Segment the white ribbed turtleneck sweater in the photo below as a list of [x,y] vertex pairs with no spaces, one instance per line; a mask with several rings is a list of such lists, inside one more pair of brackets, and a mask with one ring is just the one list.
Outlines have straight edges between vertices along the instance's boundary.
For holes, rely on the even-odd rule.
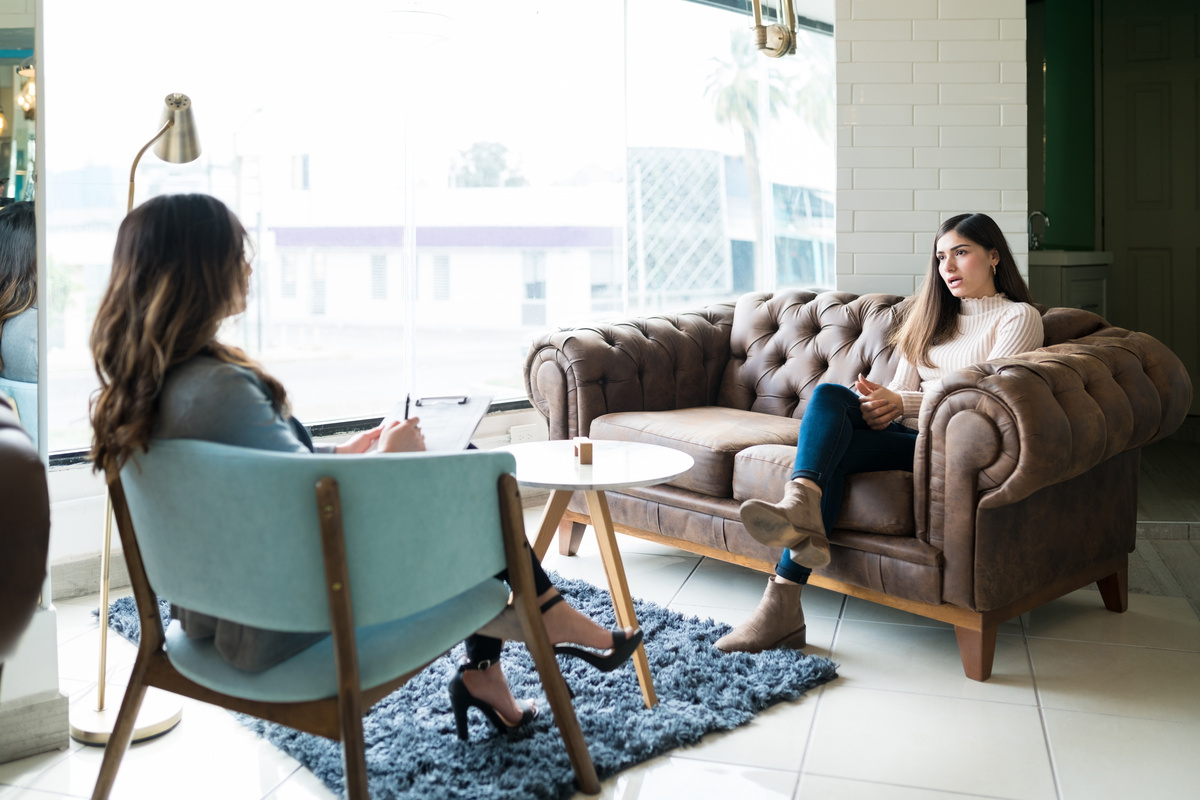
[[961,299],[957,336],[948,341],[930,348],[929,359],[936,367],[914,366],[902,355],[894,379],[887,387],[900,395],[904,403],[902,424],[917,429],[921,405],[926,393],[947,374],[975,364],[1032,350],[1042,346],[1044,337],[1041,316],[1031,305],[1011,301],[1002,293],[986,297]]

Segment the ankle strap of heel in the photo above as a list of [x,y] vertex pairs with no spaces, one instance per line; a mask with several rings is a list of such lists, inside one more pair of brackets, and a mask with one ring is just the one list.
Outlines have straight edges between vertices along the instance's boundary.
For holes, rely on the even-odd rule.
[[484,659],[480,661],[473,662],[464,656],[458,662],[458,670],[460,673],[468,670],[477,670],[482,671],[490,668],[493,664],[498,663],[498,660],[488,659]]
[[540,610],[543,614],[548,610],[565,599],[562,594],[556,594],[540,605]]

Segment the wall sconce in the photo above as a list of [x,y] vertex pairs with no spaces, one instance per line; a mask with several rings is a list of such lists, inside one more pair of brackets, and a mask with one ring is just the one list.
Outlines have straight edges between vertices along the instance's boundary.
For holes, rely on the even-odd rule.
[[792,0],[778,0],[776,9],[779,22],[765,27],[762,21],[762,0],[752,0],[754,16],[755,46],[769,57],[778,58],[796,52],[796,20]]
[[17,99],[18,103],[24,111],[26,118],[32,120],[36,113],[36,84],[34,79],[30,79],[24,85]]
[[17,69],[17,74],[23,77],[28,78],[16,100],[23,110],[27,119],[34,120],[36,111],[36,70],[34,58],[31,56],[23,61]]

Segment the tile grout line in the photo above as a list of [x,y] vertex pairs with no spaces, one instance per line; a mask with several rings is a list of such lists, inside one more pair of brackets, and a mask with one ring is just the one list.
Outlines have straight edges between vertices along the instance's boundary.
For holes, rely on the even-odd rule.
[[[802,782],[808,760],[810,749],[818,722],[819,715],[827,684],[820,687],[815,703],[812,722],[804,742],[796,789],[794,794],[798,792],[801,781]],[[830,644],[828,657],[836,663],[834,656],[842,621],[848,602],[847,596],[843,595],[841,599],[841,604],[834,625],[834,631]]]
[[1027,662],[1029,667],[1033,691],[1041,729],[1057,798],[1062,800],[1063,790],[1056,763],[1055,753],[1049,734],[1042,697],[1036,675],[1036,669],[1033,661],[1031,648],[1025,620],[1023,616],[1018,617],[1022,633],[1022,637],[1026,650]]
[[705,560],[707,556],[701,556],[691,569],[667,602],[663,604],[663,608],[669,608],[694,574],[698,571],[699,567]]
[[276,792],[285,783],[293,778],[297,773],[306,768],[303,764],[298,763],[295,769],[289,773],[263,795],[263,800],[269,800],[272,794]]
[[838,780],[881,786],[911,789],[921,792],[927,796],[931,796],[930,793],[959,797],[979,798],[981,800],[1015,800],[1000,795],[982,794],[971,792],[964,792],[960,790],[942,789],[905,783],[894,783],[857,777],[852,778],[842,775],[822,773],[808,773],[811,775]]
[[1027,639],[1051,642],[1065,642],[1075,644],[1118,647],[1133,650],[1149,650],[1167,653],[1198,654],[1198,650],[1179,649],[1154,645],[1132,644],[1121,642],[1109,642],[1086,639],[1077,639],[1061,637],[1039,636],[1028,636]]

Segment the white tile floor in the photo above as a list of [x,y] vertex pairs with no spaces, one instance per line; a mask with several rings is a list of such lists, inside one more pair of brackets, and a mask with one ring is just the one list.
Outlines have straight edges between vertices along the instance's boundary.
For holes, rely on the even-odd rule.
[[[809,652],[832,656],[840,665],[840,678],[797,701],[775,706],[738,731],[711,735],[702,742],[627,770],[604,783],[602,797],[625,800],[749,798],[913,800],[978,797],[1023,799],[1180,798],[1200,796],[1200,622],[1185,599],[1133,595],[1126,615],[1106,613],[1096,592],[1082,590],[1002,627],[992,679],[982,684],[963,677],[953,631],[945,625],[810,587],[803,598],[809,622]],[[170,735],[131,748],[122,767],[112,798],[160,798],[161,786],[176,787],[171,797],[288,800],[309,800],[335,796],[294,760],[249,733],[223,710],[186,700],[183,721]],[[622,536],[622,550],[633,594],[688,613],[737,624],[755,607],[764,585],[764,575]],[[89,796],[103,751],[74,743],[67,749],[0,766],[0,800],[27,800]],[[93,685],[98,631],[90,615],[95,596],[59,604],[60,675],[63,692],[76,697]],[[604,585],[598,552],[589,534],[578,558],[547,557],[546,568]],[[127,675],[135,650],[117,636],[109,635],[110,674]]]

